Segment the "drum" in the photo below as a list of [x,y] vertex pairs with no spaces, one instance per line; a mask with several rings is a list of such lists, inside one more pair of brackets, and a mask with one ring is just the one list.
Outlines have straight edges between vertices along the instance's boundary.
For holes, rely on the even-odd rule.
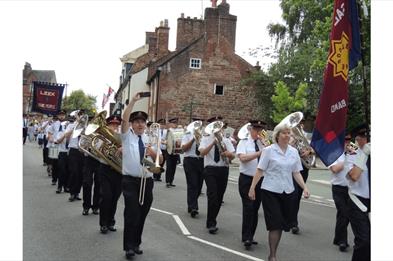
[[48,149],[48,157],[51,159],[58,159],[59,149],[57,144],[55,144],[51,145]]
[[170,129],[168,132],[167,139],[167,150],[168,154],[179,154],[183,153],[183,149],[182,151],[181,146],[182,139],[185,133],[183,128],[178,128],[174,129]]

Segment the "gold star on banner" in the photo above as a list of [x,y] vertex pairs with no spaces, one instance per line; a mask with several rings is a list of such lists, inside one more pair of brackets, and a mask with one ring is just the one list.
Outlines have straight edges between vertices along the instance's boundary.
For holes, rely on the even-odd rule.
[[332,51],[328,58],[328,62],[333,66],[333,75],[334,77],[341,76],[346,82],[348,78],[349,66],[349,37],[344,33],[346,32],[342,32],[341,39],[339,40],[332,40],[331,43],[332,47]]

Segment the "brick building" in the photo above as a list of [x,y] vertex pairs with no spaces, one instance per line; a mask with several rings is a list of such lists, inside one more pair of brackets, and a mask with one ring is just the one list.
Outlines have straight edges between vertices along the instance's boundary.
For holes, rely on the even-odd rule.
[[229,13],[230,5],[224,0],[216,7],[213,0],[213,6],[205,9],[204,20],[200,19],[181,16],[177,21],[177,33],[176,50],[161,58],[149,66],[148,84],[152,94],[149,101],[148,110],[151,120],[155,121],[160,118],[171,117],[179,117],[179,123],[183,125],[187,124],[192,116],[198,116],[205,119],[213,116],[220,115],[224,117],[224,121],[230,126],[236,128],[240,127],[248,120],[256,117],[256,102],[254,86],[246,86],[241,83],[242,79],[248,76],[255,68],[235,53],[235,46],[237,17]]
[[23,113],[28,113],[31,111],[31,107],[33,86],[33,81],[37,81],[53,83],[57,83],[56,79],[56,75],[54,70],[32,70],[31,64],[27,62],[26,62],[24,66],[23,73]]

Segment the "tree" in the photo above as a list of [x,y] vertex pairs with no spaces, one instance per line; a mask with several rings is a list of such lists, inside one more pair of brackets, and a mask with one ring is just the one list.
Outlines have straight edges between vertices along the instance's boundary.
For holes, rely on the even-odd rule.
[[70,96],[66,96],[63,100],[62,104],[62,108],[68,112],[69,113],[75,110],[84,109],[87,113],[91,115],[95,113],[96,109],[95,102],[96,104],[96,96],[86,95],[83,90],[77,90],[71,92]]
[[291,93],[287,85],[283,81],[278,81],[275,85],[275,94],[271,98],[273,105],[272,118],[275,123],[278,123],[290,113],[297,111],[303,111],[306,106],[307,108],[307,91],[308,85],[305,83],[300,84],[295,92],[295,96],[291,96]]

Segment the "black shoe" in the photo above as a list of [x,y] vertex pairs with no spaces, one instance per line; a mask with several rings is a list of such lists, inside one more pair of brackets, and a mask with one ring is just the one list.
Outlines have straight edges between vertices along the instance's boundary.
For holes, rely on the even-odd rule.
[[102,226],[100,227],[100,231],[102,234],[106,234],[108,231],[108,227],[106,226]]
[[248,250],[249,250],[252,244],[252,241],[250,240],[245,240],[244,243],[245,249]]
[[99,210],[95,208],[95,210],[94,208],[92,212],[94,213],[92,214],[98,215],[99,214]]
[[340,243],[339,246],[339,250],[342,252],[346,252],[347,249],[349,245],[345,243]]
[[64,188],[64,192],[69,193],[70,192],[69,188]]
[[75,200],[81,200],[81,197],[80,199],[79,194],[75,194],[77,195],[74,195]]
[[158,179],[156,179],[156,181],[161,182],[163,180],[160,178]]
[[108,226],[108,230],[114,232],[118,230],[113,226]]
[[296,226],[292,228],[292,234],[299,234],[299,227]]
[[89,209],[84,209],[82,213],[82,215],[88,215],[89,213]]
[[127,250],[125,256],[126,254],[126,259],[129,260],[131,260],[134,255],[135,257],[135,254],[133,250]]
[[174,187],[176,187],[176,185],[175,185],[171,183],[170,182],[169,186]]
[[52,181],[51,185],[56,185],[56,181]]
[[73,202],[75,199],[75,195],[71,195],[69,199],[70,202]]
[[58,188],[56,191],[57,194],[60,194],[62,190],[61,188]]
[[197,214],[198,215],[199,214],[197,210],[195,209],[193,209],[193,211],[192,209],[190,214],[192,218],[195,218]]
[[213,227],[209,227],[208,230],[210,234],[216,234],[218,230],[218,228],[214,226]]
[[253,240],[252,239],[252,244],[257,245],[259,243],[257,241]]
[[134,253],[139,255],[143,254],[143,250],[141,250],[139,246],[133,248]]
[[168,188],[172,187],[171,186],[170,183],[167,183],[166,186]]

